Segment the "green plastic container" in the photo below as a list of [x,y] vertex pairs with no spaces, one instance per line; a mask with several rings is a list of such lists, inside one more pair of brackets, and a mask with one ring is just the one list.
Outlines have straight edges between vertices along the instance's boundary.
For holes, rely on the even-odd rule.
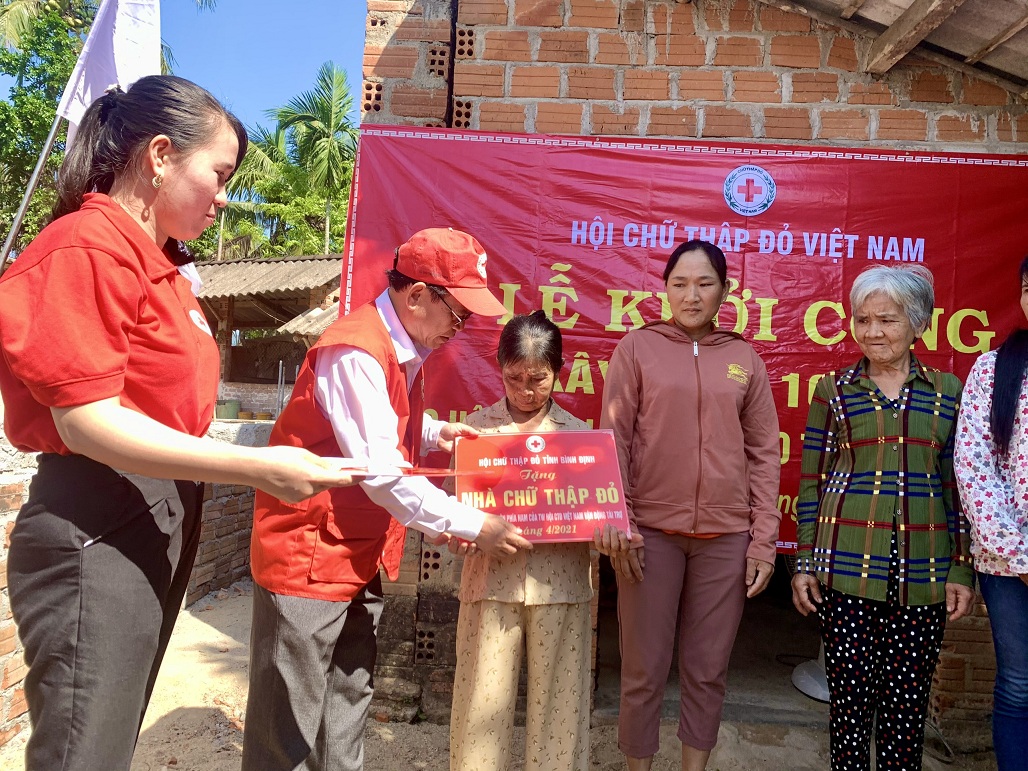
[[216,419],[228,420],[233,420],[238,419],[240,408],[240,400],[236,399],[229,399],[227,400],[218,400],[216,404],[215,413]]

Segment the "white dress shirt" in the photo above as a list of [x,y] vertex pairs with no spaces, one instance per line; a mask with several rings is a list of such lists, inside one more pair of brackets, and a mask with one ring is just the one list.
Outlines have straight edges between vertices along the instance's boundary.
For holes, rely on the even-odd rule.
[[[361,464],[406,465],[397,445],[399,420],[389,400],[385,372],[376,359],[364,350],[345,345],[322,347],[317,352],[315,368],[315,394],[318,407],[331,424],[342,454]],[[478,537],[484,521],[484,513],[448,495],[424,477],[374,477],[366,477],[360,484],[371,500],[403,524],[430,535],[449,533],[470,541]],[[375,300],[377,310],[391,337],[398,362],[406,369],[408,391],[430,351],[419,347],[413,342],[400,322],[386,290]],[[440,432],[445,423],[425,415],[422,436],[422,451],[438,447]]]

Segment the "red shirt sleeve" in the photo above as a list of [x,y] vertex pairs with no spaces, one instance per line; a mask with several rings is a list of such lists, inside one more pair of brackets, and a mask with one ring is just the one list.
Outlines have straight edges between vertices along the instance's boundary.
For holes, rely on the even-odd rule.
[[4,308],[4,322],[0,327],[0,341],[12,373],[26,385],[35,400],[48,407],[70,407],[116,396],[122,392],[129,353],[129,334],[136,321],[144,294],[140,269],[100,249],[70,247],[56,250],[38,264],[0,285],[0,303]]

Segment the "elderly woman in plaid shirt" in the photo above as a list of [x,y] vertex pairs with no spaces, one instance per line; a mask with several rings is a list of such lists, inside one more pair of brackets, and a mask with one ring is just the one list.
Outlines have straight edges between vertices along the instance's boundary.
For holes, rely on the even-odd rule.
[[912,343],[923,334],[933,314],[934,294],[931,272],[923,267],[874,267],[857,276],[850,293],[854,336],[865,357],[850,368],[826,374],[817,385],[810,409],[804,440],[798,511],[798,571],[792,582],[794,604],[804,616],[813,611],[820,617],[830,695],[831,768],[835,771],[870,770],[870,735],[875,724],[877,768],[920,771],[928,697],[947,618],[954,620],[968,612],[974,597],[967,524],[954,486],[953,447],[961,384],[955,376],[926,367],[910,351]]

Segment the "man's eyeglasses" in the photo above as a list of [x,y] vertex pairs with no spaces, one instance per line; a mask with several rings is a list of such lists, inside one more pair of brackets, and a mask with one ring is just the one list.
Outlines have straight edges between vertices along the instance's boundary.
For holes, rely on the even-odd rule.
[[462,329],[468,320],[473,315],[470,311],[463,315],[457,313],[446,299],[450,295],[444,290],[434,287],[430,287],[434,294],[440,299],[450,312],[453,317],[453,324],[456,329]]

